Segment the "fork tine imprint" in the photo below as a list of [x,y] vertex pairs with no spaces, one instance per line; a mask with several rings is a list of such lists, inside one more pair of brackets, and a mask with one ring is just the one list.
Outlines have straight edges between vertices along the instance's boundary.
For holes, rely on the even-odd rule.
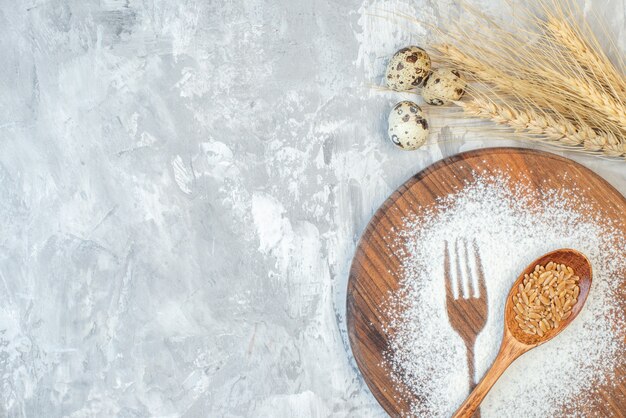
[[467,282],[467,286],[468,290],[467,297],[468,299],[472,297],[479,297],[478,291],[478,287],[474,278],[470,264],[470,260],[467,241],[465,238],[463,242],[465,266],[465,278]]
[[472,246],[474,251],[474,257],[476,269],[476,273],[478,277],[478,297],[486,297],[487,295],[485,279],[484,271],[480,257],[478,246],[476,240],[473,240]]
[[457,298],[461,298],[466,299],[465,286],[463,282],[463,274],[461,268],[461,260],[459,252],[459,238],[455,242],[455,258],[456,272],[457,294]]
[[453,278],[451,272],[451,267],[449,246],[448,241],[445,241],[444,246],[444,277],[446,290],[446,294],[447,304],[451,300],[455,300],[454,294],[452,294]]

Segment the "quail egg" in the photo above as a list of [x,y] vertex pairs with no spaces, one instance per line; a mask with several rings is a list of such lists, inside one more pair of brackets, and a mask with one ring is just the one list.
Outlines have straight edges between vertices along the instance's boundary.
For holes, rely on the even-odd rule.
[[396,104],[391,111],[388,118],[388,134],[391,141],[397,146],[406,150],[414,150],[425,144],[429,131],[427,120],[424,118],[422,109],[416,103],[409,101],[403,101]]
[[424,99],[428,104],[440,106],[458,100],[463,96],[466,85],[466,81],[462,75],[458,70],[449,68],[440,68],[433,71],[425,81],[421,92]]
[[396,91],[404,91],[412,89],[419,86],[427,76],[430,70],[431,64],[431,59],[424,49],[414,46],[409,46],[396,52],[390,60],[387,66],[386,73],[386,82],[388,87]]

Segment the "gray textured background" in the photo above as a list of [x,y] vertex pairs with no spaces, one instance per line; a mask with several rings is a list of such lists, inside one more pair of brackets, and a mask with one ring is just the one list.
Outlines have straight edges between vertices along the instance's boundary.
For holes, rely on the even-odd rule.
[[[387,56],[411,41],[427,45],[427,34],[368,14],[381,9],[402,11],[435,22],[459,11],[445,2],[345,0],[154,1],[150,0],[1,1],[0,13],[0,222],[1,228],[0,275],[0,415],[37,417],[138,416],[300,416],[382,416],[382,410],[370,395],[350,359],[345,337],[344,304],[347,272],[355,243],[375,208],[406,178],[446,154],[496,143],[446,129],[438,136],[453,142],[410,153],[397,150],[384,138],[386,111],[402,96],[374,91],[369,86],[379,82]],[[623,52],[625,35],[624,0],[588,1],[584,10],[603,15]],[[625,164],[577,158],[626,192]],[[495,0],[482,5],[496,14],[507,8]]]

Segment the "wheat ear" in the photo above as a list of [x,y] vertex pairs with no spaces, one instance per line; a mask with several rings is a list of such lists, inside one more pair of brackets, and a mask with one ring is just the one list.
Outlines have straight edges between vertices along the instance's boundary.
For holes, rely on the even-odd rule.
[[570,54],[582,67],[587,68],[594,77],[604,77],[607,82],[606,85],[610,86],[616,90],[614,94],[618,96],[626,97],[626,78],[616,70],[612,63],[607,59],[605,55],[591,48],[573,27],[564,20],[553,17],[550,17],[546,23],[546,27],[553,38],[561,45],[568,50]]
[[584,124],[575,124],[567,120],[556,118],[550,115],[537,112],[530,108],[520,110],[499,104],[487,99],[473,98],[472,100],[463,102],[459,101],[454,103],[462,108],[465,113],[470,116],[491,120],[498,124],[507,126],[517,132],[529,135],[540,140],[551,142],[556,142],[560,145],[575,147],[581,147],[588,151],[598,151],[607,156],[615,157],[626,156],[626,145],[618,140],[614,134],[595,130]]
[[[622,103],[610,95],[589,83],[576,78],[566,77],[561,76],[565,86],[571,90],[571,95],[572,100],[582,100],[587,102],[606,117],[617,124],[617,126],[621,131],[626,132],[626,106]],[[552,70],[552,74],[555,79],[561,75]]]

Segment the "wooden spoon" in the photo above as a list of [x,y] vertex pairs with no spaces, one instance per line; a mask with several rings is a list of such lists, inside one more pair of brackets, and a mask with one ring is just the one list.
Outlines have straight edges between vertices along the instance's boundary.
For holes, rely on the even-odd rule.
[[[531,263],[517,279],[511,289],[506,300],[504,318],[504,334],[500,349],[490,369],[455,413],[452,418],[471,417],[494,384],[511,363],[520,356],[530,350],[552,339],[566,328],[576,317],[581,310],[587,298],[592,281],[592,268],[588,259],[581,253],[572,249],[560,249],[544,255]],[[570,316],[561,322],[559,328],[547,331],[543,336],[526,334],[519,327],[515,319],[516,314],[513,308],[512,298],[517,292],[518,284],[524,280],[524,275],[532,273],[536,265],[545,265],[551,261],[571,267],[580,279],[578,283],[580,290],[577,303],[572,307]]]

